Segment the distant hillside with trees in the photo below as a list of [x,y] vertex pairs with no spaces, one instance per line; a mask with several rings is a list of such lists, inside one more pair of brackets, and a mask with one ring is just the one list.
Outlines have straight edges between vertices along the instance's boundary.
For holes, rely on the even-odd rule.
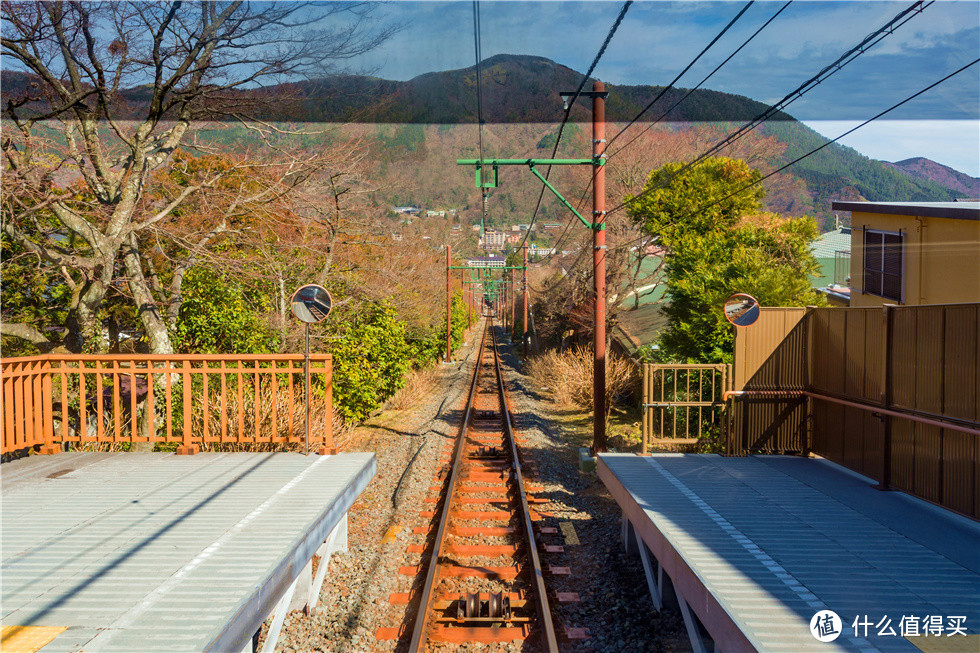
[[957,192],[963,193],[970,198],[980,198],[980,178],[973,177],[949,167],[924,157],[915,157],[892,163],[885,162],[885,165],[915,179],[921,179],[933,182]]
[[[401,82],[366,76],[342,75],[297,83],[231,91],[234,101],[264,121],[391,125],[371,133],[371,157],[379,160],[385,173],[389,167],[424,161],[476,156],[476,67],[429,73]],[[824,228],[832,224],[832,200],[914,201],[947,201],[969,194],[954,179],[968,187],[970,178],[950,170],[945,176],[913,164],[895,166],[865,157],[852,149],[834,144],[788,169],[785,184],[767,188],[766,208],[786,214],[815,216]],[[582,78],[580,72],[541,57],[497,55],[482,62],[485,123],[496,128],[496,142],[486,144],[494,156],[537,156],[554,145],[555,126],[563,112],[559,92],[574,90]],[[767,109],[766,105],[742,96],[700,89],[663,116],[688,90],[672,89],[642,117],[647,121],[662,120],[656,135],[678,130],[699,130],[703,137],[699,147],[688,149],[691,158]],[[784,147],[781,155],[771,160],[774,169],[828,141],[785,113],[778,113],[755,132],[775,139]],[[607,105],[608,133],[613,134],[637,115],[664,87],[610,84]],[[457,203],[468,194],[465,175],[446,174],[434,197],[416,190],[415,204]],[[122,90],[115,101],[120,115],[137,114],[148,98],[145,87]],[[3,70],[3,88],[15,94],[31,89],[29,75]],[[571,109],[570,120],[586,132],[591,118],[590,100],[581,97]],[[661,147],[656,139],[641,139],[630,148]],[[508,190],[497,193],[517,212],[527,209],[510,201]],[[438,139],[432,139],[424,125],[439,125]],[[579,141],[579,134],[566,131],[563,141]],[[631,129],[630,137],[647,125],[641,122]],[[588,147],[569,153],[579,156]],[[731,157],[731,150],[718,153]]]

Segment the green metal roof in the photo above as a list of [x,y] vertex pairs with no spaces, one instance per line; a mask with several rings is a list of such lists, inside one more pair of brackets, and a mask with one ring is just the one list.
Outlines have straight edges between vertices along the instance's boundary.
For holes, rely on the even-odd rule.
[[840,251],[845,251],[850,252],[851,248],[851,231],[849,227],[840,227],[837,229],[823,234],[811,244],[811,250],[814,254],[816,258],[828,258],[832,260],[835,256],[835,252]]

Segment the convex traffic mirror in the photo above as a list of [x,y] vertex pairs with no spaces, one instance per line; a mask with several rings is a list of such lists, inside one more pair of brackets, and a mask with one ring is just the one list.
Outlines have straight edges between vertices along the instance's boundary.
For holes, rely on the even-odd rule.
[[752,325],[758,320],[760,313],[760,304],[755,298],[747,294],[741,293],[736,293],[727,299],[724,306],[724,312],[726,319],[736,326],[744,327]]
[[291,300],[291,309],[296,318],[307,324],[318,323],[324,320],[328,315],[332,306],[332,299],[328,291],[319,285],[311,284],[300,287],[294,294]]

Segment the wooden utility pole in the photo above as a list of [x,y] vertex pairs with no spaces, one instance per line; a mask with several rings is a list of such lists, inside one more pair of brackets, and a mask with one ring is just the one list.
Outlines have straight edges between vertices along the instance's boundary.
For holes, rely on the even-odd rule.
[[528,252],[526,244],[523,248],[523,321],[522,325],[523,335],[523,354],[525,361],[528,356],[528,293],[527,272]]
[[606,290],[605,267],[606,250],[605,237],[605,169],[604,162],[606,145],[605,132],[605,88],[602,82],[596,81],[593,85],[593,210],[594,270],[594,423],[593,453],[606,451],[606,431],[605,427],[606,405],[605,397],[606,377]]
[[516,331],[515,320],[516,292],[514,271],[510,269],[510,280],[512,289],[510,299],[510,303],[509,307],[510,313],[510,333],[512,334]]
[[451,246],[447,245],[446,270],[446,277],[447,281],[446,288],[446,322],[447,326],[446,355],[446,363],[450,363],[452,351],[451,338]]

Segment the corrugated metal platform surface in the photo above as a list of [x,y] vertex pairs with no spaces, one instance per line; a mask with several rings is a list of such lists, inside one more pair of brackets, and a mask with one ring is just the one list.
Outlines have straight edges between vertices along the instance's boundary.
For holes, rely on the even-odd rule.
[[240,650],[376,472],[376,459],[371,452],[318,457],[283,453],[204,453],[195,455],[69,453],[20,460],[2,465],[2,625],[69,626],[42,651],[168,651]]
[[[838,650],[917,651],[901,634],[900,622],[905,615],[921,619],[938,614],[945,620],[941,645],[974,646],[980,626],[980,525],[897,492],[878,492],[863,478],[824,461],[785,456],[722,457],[715,455],[659,454],[649,457],[626,454],[601,454],[597,472],[650,548],[662,561],[708,593],[687,600],[710,629],[709,621],[723,622],[711,610],[721,608],[754,648],[761,651]],[[835,611],[843,619],[843,633],[833,644],[818,642],[808,631],[812,616],[823,608]],[[966,630],[974,637],[949,636],[947,618],[964,615]],[[871,624],[852,629],[856,617]],[[891,636],[883,619],[891,619]]]

